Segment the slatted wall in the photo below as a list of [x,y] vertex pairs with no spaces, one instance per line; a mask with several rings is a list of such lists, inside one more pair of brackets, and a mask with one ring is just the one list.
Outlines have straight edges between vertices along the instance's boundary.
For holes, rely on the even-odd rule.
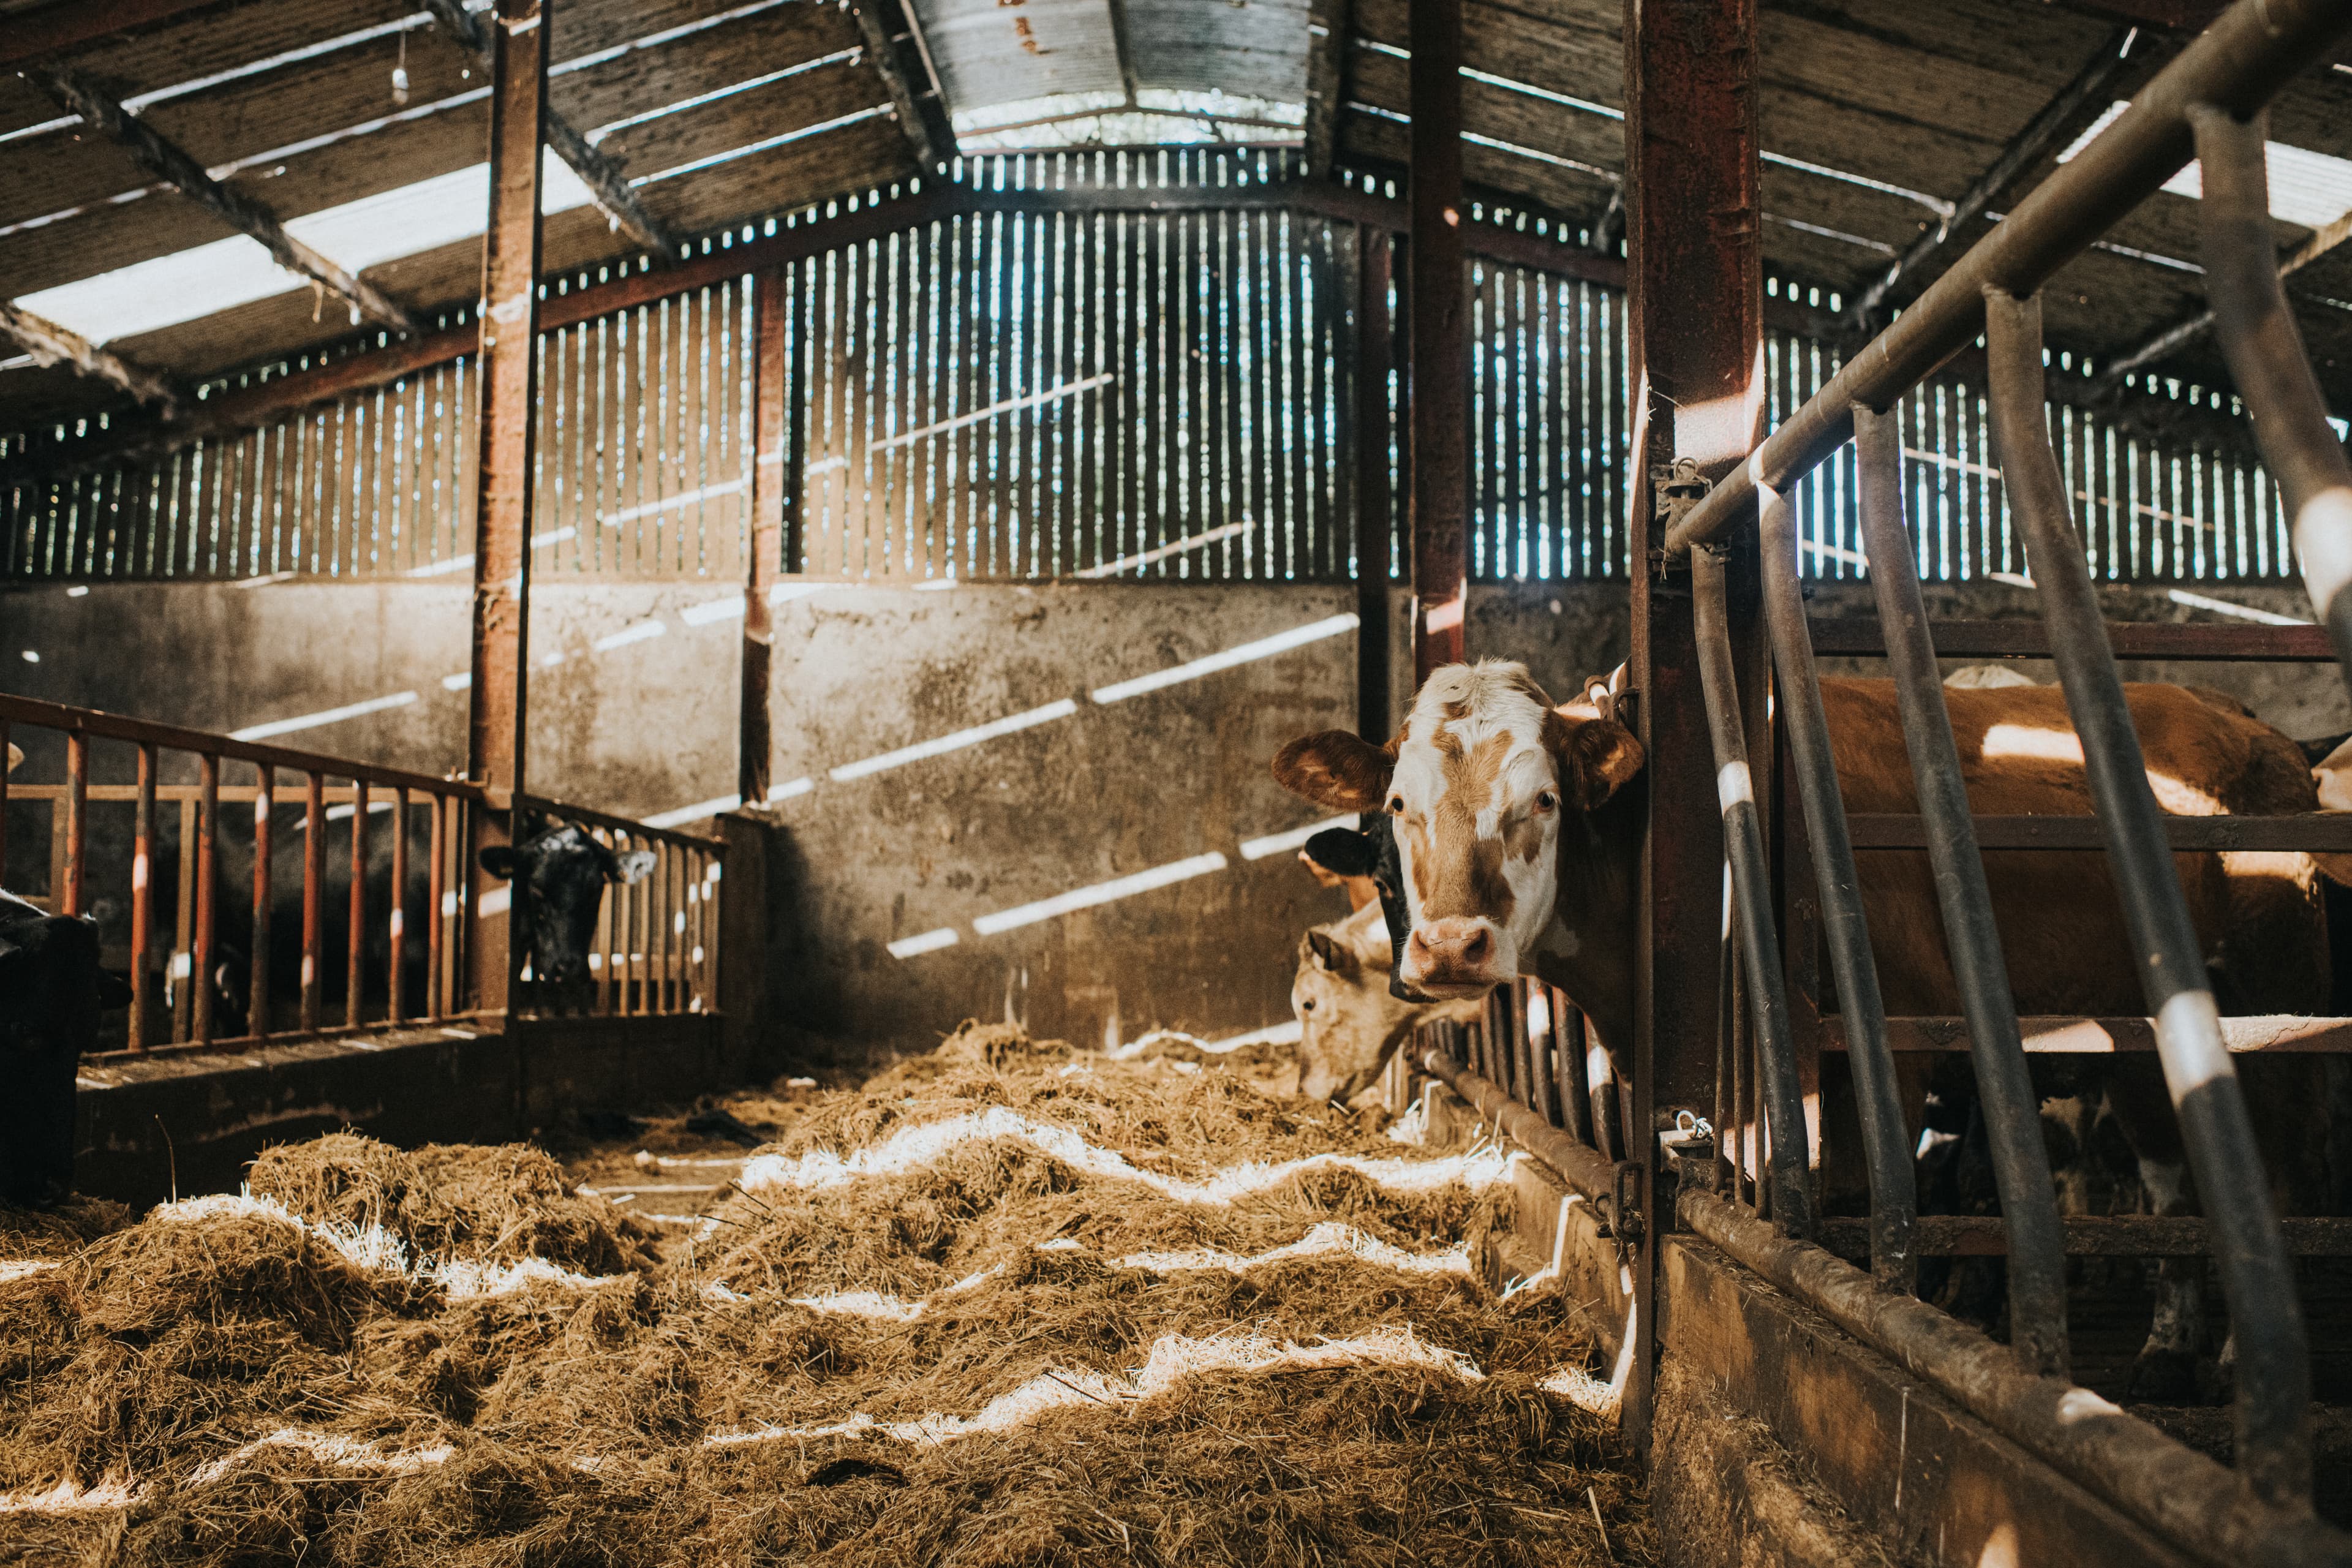
[[[1356,229],[1281,208],[1120,213],[1056,210],[1046,195],[1034,211],[988,211],[834,249],[786,270],[789,473],[784,571],[883,582],[1127,577],[1211,581],[1349,581],[1366,547],[1404,575],[1401,387],[1391,376],[1382,429],[1355,430]],[[436,576],[470,569],[475,405],[471,360],[463,359],[231,438],[203,442],[163,458],[38,484],[5,479],[17,440],[0,438],[1,570],[13,580]],[[737,278],[544,335],[534,570],[544,575],[741,578],[752,465],[750,280]],[[1622,577],[1626,570],[1628,410],[1622,297],[1596,284],[1474,257],[1466,280],[1472,342],[1472,574],[1484,581]],[[2055,406],[2053,427],[2081,506],[2095,570],[2109,580],[2283,580],[2294,571],[2274,489],[2242,448],[2151,441],[2098,413]],[[1904,410],[1911,508],[1922,576],[1932,581],[2027,572],[1993,462],[1982,388],[1948,374],[1925,385]],[[1299,178],[1294,153],[1199,148],[1006,155],[966,162],[959,178],[1013,198],[1086,184],[1201,191]],[[1795,491],[1809,573],[1843,578],[1864,572],[1851,459],[1841,454]],[[1769,418],[1785,418],[1839,368],[1832,345],[1775,331],[1766,343]],[[1352,488],[1360,437],[1388,447],[1391,493],[1360,509]],[[1835,297],[1773,278],[1774,297],[1834,310]],[[2231,411],[2210,390],[2170,386],[2169,395]]]

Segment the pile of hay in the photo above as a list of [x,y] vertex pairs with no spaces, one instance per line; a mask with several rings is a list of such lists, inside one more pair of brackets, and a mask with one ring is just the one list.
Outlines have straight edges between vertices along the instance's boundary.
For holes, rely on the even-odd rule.
[[245,1196],[169,1205],[39,1270],[0,1279],[0,1540],[40,1538],[69,1562],[213,1564],[904,1563],[1646,1563],[1656,1556],[1644,1499],[1611,1427],[1563,1394],[1591,1353],[1557,1294],[1490,1290],[1483,1253],[1508,1200],[1492,1152],[1412,1150],[1259,1096],[1221,1070],[1113,1063],[1000,1030],[966,1030],[930,1059],[815,1102],[785,1141],[754,1155],[739,1191],[679,1258],[657,1262],[624,1213],[572,1189],[531,1150],[397,1150],[348,1134],[270,1152]]

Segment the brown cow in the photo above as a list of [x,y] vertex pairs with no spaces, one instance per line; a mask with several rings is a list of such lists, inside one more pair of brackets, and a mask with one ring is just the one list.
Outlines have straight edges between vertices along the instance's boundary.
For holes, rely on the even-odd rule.
[[[1474,996],[1514,974],[1534,974],[1570,993],[1613,1056],[1632,1039],[1638,805],[1622,789],[1645,761],[1631,731],[1585,704],[1556,708],[1518,664],[1486,661],[1437,670],[1420,693],[1405,729],[1383,748],[1335,730],[1292,742],[1274,764],[1282,784],[1333,811],[1384,809],[1395,819],[1412,926],[1398,971],[1406,983],[1435,996]],[[1984,857],[2020,1013],[2136,1016],[2146,1005],[2104,856],[2008,850]],[[2329,981],[2326,921],[2310,857],[2239,852],[2176,857],[2223,1012],[2313,1013],[2325,1008]],[[2310,767],[2294,743],[2242,712],[2175,686],[2126,688],[2159,805],[2175,815],[2278,814],[2315,809]],[[2091,810],[2079,747],[2057,688],[2004,688],[1946,692],[1973,809],[1990,815],[2084,815]],[[1881,984],[1890,1014],[1948,1015],[1958,1011],[1925,851],[1877,851],[1859,860]],[[1824,680],[1823,698],[1847,809],[1905,814],[1917,810],[1893,689],[1886,680]],[[2175,1121],[2153,1062],[2105,1071],[2101,1088],[2139,1159],[2146,1196],[2158,1214],[2190,1213]],[[2301,1205],[2313,1170],[2311,1118],[2262,1118],[2282,1199]],[[2249,1079],[2249,1093],[2271,1104],[2317,1103],[2316,1078],[2308,1060],[2247,1058],[2238,1064]],[[2159,1321],[2147,1353],[2176,1352],[2196,1325]]]

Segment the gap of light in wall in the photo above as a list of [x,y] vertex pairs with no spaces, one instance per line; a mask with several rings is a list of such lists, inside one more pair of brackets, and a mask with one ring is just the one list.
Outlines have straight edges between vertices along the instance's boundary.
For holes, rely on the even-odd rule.
[[2206,610],[2261,624],[2273,626],[2307,626],[2315,624],[2308,620],[2259,609],[2254,607],[2213,598],[2179,588],[2172,588],[2167,594],[2171,602],[2189,607]]
[[[24,296],[16,303],[100,343],[152,331],[263,300],[310,290],[310,281],[279,267],[262,245],[246,236],[235,236]],[[286,221],[285,230],[352,273],[483,234],[488,205],[488,164],[484,163]],[[541,213],[551,214],[591,204],[592,196],[578,176],[551,152],[542,160]]]
[[231,740],[251,742],[320,727],[415,703],[419,694],[414,690],[406,690],[329,710],[243,728],[230,732]]
[[1108,704],[1282,653],[1358,628],[1360,617],[1350,612],[1303,626],[1187,663],[1097,689],[1090,693],[1094,702]]
[[1332,829],[1354,829],[1359,826],[1356,816],[1351,814],[1328,819],[1276,834],[1245,840],[1240,845],[1240,854],[1245,861],[1254,861],[1272,856],[1303,848],[1307,840],[1318,833]]
[[836,782],[845,782],[950,752],[1073,715],[1077,711],[1076,701],[1065,699],[983,724],[831,769],[828,775]]
[[971,923],[979,935],[993,935],[1078,910],[1129,898],[1225,868],[1228,863],[1223,853],[1211,852],[979,918]]
[[1250,534],[1257,525],[1253,520],[1244,519],[1162,545],[1073,573],[1075,578],[1090,580],[1108,577],[1133,567],[1148,564],[1173,555],[1186,552],[1231,537]]
[[958,931],[953,927],[944,927],[887,943],[887,950],[893,957],[903,960],[956,944],[960,939]]
[[[2265,141],[2270,214],[2274,218],[2312,229],[2320,228],[2352,211],[2352,161],[2272,141]],[[2057,157],[2060,163],[2070,162],[2130,107],[2126,101],[2117,101]],[[2194,159],[2164,184],[2162,190],[2193,199],[2202,199],[2201,164]]]

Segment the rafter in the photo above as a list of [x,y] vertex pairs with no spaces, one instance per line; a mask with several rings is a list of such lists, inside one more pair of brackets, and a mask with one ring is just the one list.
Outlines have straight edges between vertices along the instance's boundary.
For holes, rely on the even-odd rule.
[[5,301],[0,301],[0,333],[19,343],[39,365],[67,364],[81,374],[106,382],[160,409],[167,419],[177,419],[184,410],[178,390],[160,373],[110,353],[65,327]]
[[[955,154],[955,139],[936,92],[928,81],[919,83],[909,72],[900,47],[898,24],[906,20],[895,0],[857,0],[850,6],[860,29],[867,59],[880,76],[891,99],[895,117],[919,165],[928,170],[941,165]],[[928,50],[917,61],[929,73]]]
[[1336,159],[1339,121],[1346,92],[1346,64],[1354,19],[1352,0],[1311,0],[1308,20],[1309,37],[1307,67],[1305,148],[1307,170],[1312,178],[1328,177]]
[[[604,155],[579,131],[551,107],[544,115],[543,127],[546,144],[580,177],[602,212],[639,244],[671,259],[679,255],[680,242],[640,205],[619,164]],[[425,7],[452,40],[488,68],[492,59],[491,38],[479,19],[458,0],[424,0]]]
[[52,4],[12,16],[0,25],[0,68],[11,68],[120,34],[168,22],[205,11],[224,8],[233,0],[52,0]]
[[91,127],[121,142],[141,166],[231,226],[260,243],[280,265],[338,294],[365,313],[414,335],[425,331],[425,323],[409,310],[287,232],[270,207],[215,180],[195,159],[123,108],[120,102],[70,69],[36,66],[23,74]]
[[1856,324],[1874,328],[1884,323],[1885,307],[1916,289],[1911,286],[1969,226],[2047,155],[2084,129],[2105,108],[2119,77],[2136,58],[2145,62],[2158,50],[2136,45],[2137,29],[2126,26],[2113,32],[2080,72],[2044,105],[1967,190],[1939,226],[1922,234],[1854,302],[1851,314]]
[[[2120,388],[2126,376],[2168,358],[2204,337],[2215,321],[2210,309],[2187,317],[2154,333],[2102,367],[2092,384],[2105,392]],[[2279,260],[2279,277],[2284,279],[2352,239],[2352,211],[2348,211],[2317,230]]]

